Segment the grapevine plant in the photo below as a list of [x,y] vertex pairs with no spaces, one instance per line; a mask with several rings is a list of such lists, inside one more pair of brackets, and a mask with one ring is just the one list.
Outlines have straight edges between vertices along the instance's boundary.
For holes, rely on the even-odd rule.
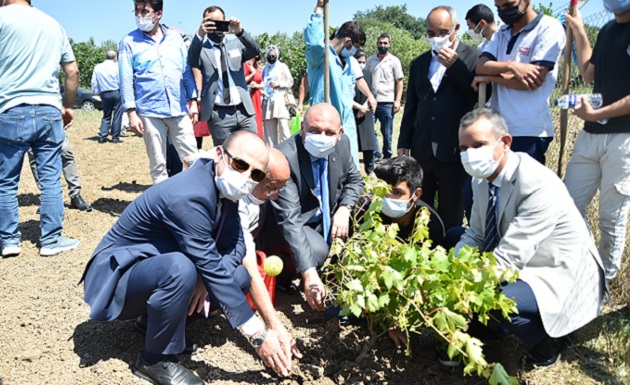
[[[463,247],[455,258],[453,250],[447,251],[441,247],[433,247],[428,237],[429,212],[425,208],[418,211],[411,236],[406,242],[397,238],[398,224],[384,225],[380,215],[382,200],[390,189],[384,181],[368,179],[365,192],[372,199],[360,218],[354,217],[353,235],[345,241],[337,240],[333,245],[332,253],[340,258],[327,269],[326,278],[333,301],[342,309],[340,314],[366,318],[374,341],[377,336],[376,331],[396,327],[406,334],[408,342],[411,334],[430,329],[448,345],[447,352],[450,358],[461,357],[466,375],[475,373],[488,379],[491,384],[517,384],[516,379],[509,377],[500,364],[489,364],[484,358],[481,341],[467,334],[468,323],[475,316],[483,325],[488,323],[491,311],[500,311],[504,318],[516,310],[515,302],[498,290],[502,282],[514,282],[518,276],[512,271],[500,271],[492,253],[480,253],[477,248]],[[408,344],[406,354],[411,352]]]

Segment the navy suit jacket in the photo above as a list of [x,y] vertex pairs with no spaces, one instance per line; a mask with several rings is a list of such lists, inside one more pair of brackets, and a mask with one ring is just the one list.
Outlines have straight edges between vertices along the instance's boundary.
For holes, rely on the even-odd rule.
[[[284,237],[290,248],[292,256],[296,263],[297,271],[301,272],[318,265],[305,235],[303,227],[319,210],[320,204],[315,191],[316,186],[313,174],[311,159],[303,144],[302,137],[298,134],[281,143],[277,148],[286,156],[290,166],[290,178],[287,182],[284,190],[280,192],[277,200],[270,202],[278,224]],[[334,151],[328,157],[328,169],[329,203],[331,218],[339,207],[344,206],[354,207],[364,186],[363,179],[350,154],[350,143],[347,135],[342,135],[340,141],[335,147]]]
[[218,241],[217,236],[221,220],[215,221],[218,215],[219,193],[214,182],[214,161],[207,159],[200,159],[188,170],[150,188],[128,206],[119,219],[99,244],[87,265],[84,275],[84,299],[91,307],[90,318],[98,320],[112,320],[118,317],[124,305],[127,287],[127,276],[123,274],[139,261],[169,252],[180,252],[194,263],[207,289],[218,302],[232,327],[239,326],[251,318],[253,313],[236,281],[225,267],[225,263],[240,263],[245,254],[245,246],[236,203],[223,199],[221,211],[225,217]]

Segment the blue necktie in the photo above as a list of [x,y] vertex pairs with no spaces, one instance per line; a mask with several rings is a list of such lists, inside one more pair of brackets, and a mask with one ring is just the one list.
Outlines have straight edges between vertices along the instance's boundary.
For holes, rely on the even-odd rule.
[[483,251],[493,251],[498,243],[498,238],[497,221],[496,214],[497,192],[497,187],[490,183],[489,182],[488,206],[487,204],[486,219],[484,237]]
[[327,243],[329,243],[330,227],[331,227],[330,218],[329,195],[328,187],[328,183],[325,172],[327,163],[327,159],[323,158],[319,158],[316,162],[318,166],[318,183],[317,190],[319,196],[321,200],[321,204],[323,232],[324,238]]

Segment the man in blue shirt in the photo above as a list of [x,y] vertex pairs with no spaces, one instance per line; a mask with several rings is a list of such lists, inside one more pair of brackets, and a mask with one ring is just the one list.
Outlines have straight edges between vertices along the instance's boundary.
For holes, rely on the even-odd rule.
[[[181,35],[161,24],[163,0],[134,0],[137,29],[131,32],[122,39],[119,46],[119,61],[120,83],[123,110],[128,113],[130,129],[144,138],[149,158],[151,176],[155,184],[167,179],[166,156],[167,138],[173,144],[181,160],[197,151],[193,129],[193,125],[198,118],[197,101],[197,93],[192,72],[186,63],[187,57],[187,50]],[[191,101],[190,118],[188,105]]]
[[[350,21],[342,25],[331,40],[328,49],[330,68],[330,102],[339,112],[343,129],[350,140],[351,154],[355,163],[359,168],[358,141],[353,111],[355,83],[367,97],[371,110],[376,111],[376,101],[363,78],[356,80],[355,72],[362,72],[353,56],[357,49],[364,46],[366,39],[365,32],[358,23]],[[306,44],[306,53],[308,82],[310,89],[310,104],[314,105],[325,101],[324,92],[324,55],[326,51],[324,44],[323,4],[325,0],[318,0],[314,11],[304,32],[304,36]]]
[[[78,85],[78,66],[64,29],[51,17],[32,7],[30,0],[4,0],[0,9],[0,244],[3,257],[18,255],[21,251],[17,194],[24,155],[29,149],[33,150],[40,179],[41,197],[41,222],[40,255],[51,256],[77,247],[80,242],[61,236],[64,211],[62,191],[60,182],[61,170],[61,148],[65,137],[64,126],[69,127],[74,121],[73,107]],[[65,94],[62,102],[59,90],[58,75],[60,64],[65,74]]]
[[[109,50],[106,54],[106,60],[96,65],[93,72],[91,83],[93,91],[101,97],[103,104],[103,117],[101,123],[99,137],[99,143],[104,143],[111,129],[113,143],[122,143],[120,138],[122,119],[121,101],[119,87],[119,72],[117,62],[117,53],[113,50]],[[112,123],[112,113],[114,114]]]

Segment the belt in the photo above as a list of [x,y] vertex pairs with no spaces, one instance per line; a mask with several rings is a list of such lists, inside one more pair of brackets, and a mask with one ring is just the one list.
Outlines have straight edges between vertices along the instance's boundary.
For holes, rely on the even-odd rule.
[[112,90],[102,91],[102,93],[113,92],[117,92],[119,91],[117,88],[116,90]]
[[241,102],[240,104],[234,105],[228,105],[230,106],[224,105],[214,105],[214,109],[218,109],[233,110],[237,110],[243,107],[243,105]]

